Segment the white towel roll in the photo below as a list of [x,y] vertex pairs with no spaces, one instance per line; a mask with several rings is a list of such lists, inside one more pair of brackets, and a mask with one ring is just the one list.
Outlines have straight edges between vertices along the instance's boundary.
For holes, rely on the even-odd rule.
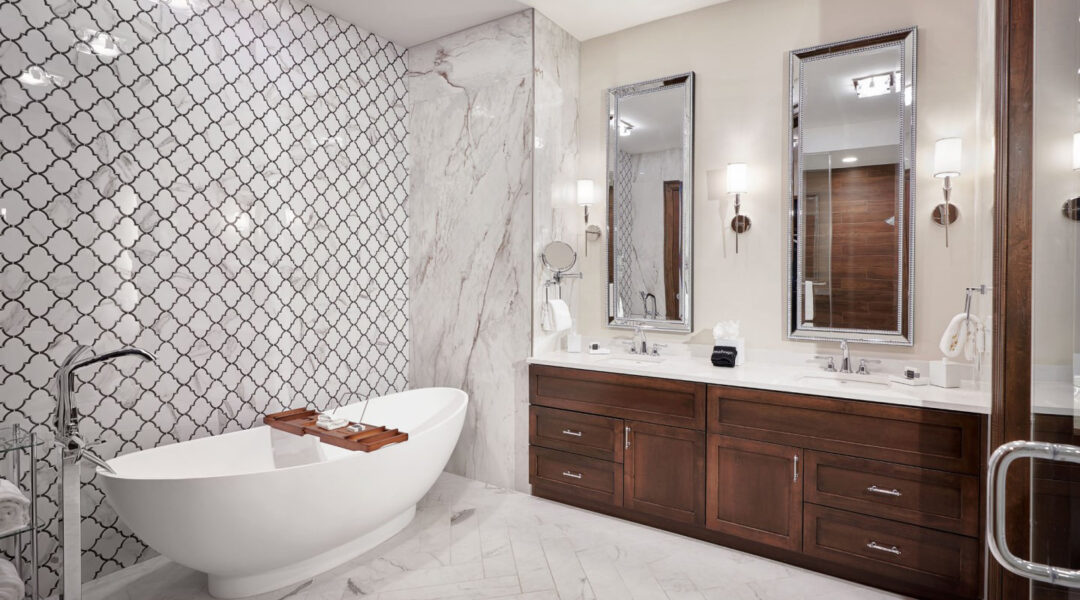
[[12,563],[6,560],[0,559],[0,600],[22,600],[25,596],[25,589],[24,582]]
[[566,302],[561,299],[552,299],[549,302],[553,319],[554,329],[555,332],[560,332],[572,329],[573,323],[569,308]]

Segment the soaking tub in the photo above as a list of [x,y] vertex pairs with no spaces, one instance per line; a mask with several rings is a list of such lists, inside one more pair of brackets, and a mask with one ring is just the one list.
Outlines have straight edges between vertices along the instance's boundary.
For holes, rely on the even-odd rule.
[[[408,432],[409,440],[368,453],[350,451],[274,430],[265,426],[136,452],[107,461],[116,474],[97,469],[98,480],[121,520],[146,544],[171,560],[207,574],[210,594],[219,598],[237,598],[254,595],[300,582],[352,559],[398,533],[412,520],[418,500],[430,489],[445,466],[457,442],[464,420],[468,397],[461,389],[425,388],[371,399],[364,421]],[[339,408],[335,414],[357,421],[364,406],[358,403]],[[299,454],[284,455],[282,449],[300,447]]]

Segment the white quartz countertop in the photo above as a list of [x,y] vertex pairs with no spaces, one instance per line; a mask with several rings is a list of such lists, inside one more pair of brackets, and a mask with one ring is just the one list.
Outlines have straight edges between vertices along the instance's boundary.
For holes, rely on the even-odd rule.
[[606,355],[558,351],[538,355],[527,361],[532,364],[696,382],[857,400],[887,404],[985,414],[990,414],[991,397],[988,390],[977,389],[969,382],[958,388],[946,389],[928,385],[918,387],[892,382],[884,375],[840,375],[828,373],[818,367],[754,361],[732,368],[714,367],[706,356],[676,355],[661,357],[659,362],[651,362],[651,358],[616,352]]

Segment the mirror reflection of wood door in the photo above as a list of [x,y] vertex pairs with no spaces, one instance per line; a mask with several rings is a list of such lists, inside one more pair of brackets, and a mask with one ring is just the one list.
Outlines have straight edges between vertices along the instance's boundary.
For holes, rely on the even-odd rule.
[[682,181],[665,181],[663,186],[664,216],[663,230],[665,302],[665,318],[669,320],[680,320],[680,309],[679,302],[681,265],[682,261],[680,236],[682,216],[681,211]]

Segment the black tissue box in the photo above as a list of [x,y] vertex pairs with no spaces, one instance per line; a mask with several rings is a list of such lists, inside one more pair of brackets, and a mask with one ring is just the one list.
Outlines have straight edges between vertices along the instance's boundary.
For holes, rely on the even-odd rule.
[[734,367],[736,363],[737,349],[732,346],[714,346],[711,356],[711,361],[714,366],[721,367]]

